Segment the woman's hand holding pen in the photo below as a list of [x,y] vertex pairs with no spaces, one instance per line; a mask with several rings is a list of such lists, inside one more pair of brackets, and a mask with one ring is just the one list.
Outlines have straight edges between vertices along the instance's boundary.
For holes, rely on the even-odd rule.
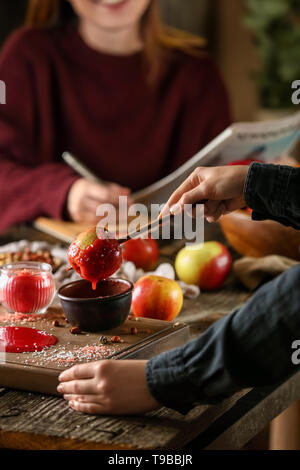
[[160,215],[162,217],[170,212],[174,214],[183,211],[184,204],[194,204],[202,200],[208,200],[204,205],[204,212],[206,219],[210,222],[215,222],[222,216],[228,213],[241,208],[246,205],[244,198],[244,186],[249,167],[247,166],[228,166],[226,167],[200,167],[195,169],[192,173],[171,196]]
[[127,196],[129,206],[131,203],[130,194],[131,190],[114,183],[109,183],[103,184],[90,181],[84,178],[81,178],[74,182],[70,189],[67,200],[67,211],[69,216],[74,222],[81,223],[95,223],[100,219],[96,215],[97,208],[101,204],[105,204],[109,203],[118,208],[119,203],[119,196]]

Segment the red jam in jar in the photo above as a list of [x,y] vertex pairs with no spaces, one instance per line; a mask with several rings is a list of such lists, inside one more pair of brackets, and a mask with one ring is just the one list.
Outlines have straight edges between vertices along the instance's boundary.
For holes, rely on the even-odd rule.
[[38,313],[44,313],[51,303],[55,294],[55,285],[52,273],[52,269],[50,265],[46,263],[32,262],[18,262],[4,265],[0,271],[0,300],[5,308],[10,312],[15,312],[27,314]]

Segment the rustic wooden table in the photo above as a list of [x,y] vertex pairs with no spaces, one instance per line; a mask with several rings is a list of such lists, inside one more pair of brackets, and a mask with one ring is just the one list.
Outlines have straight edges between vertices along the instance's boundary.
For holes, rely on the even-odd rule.
[[[134,449],[188,449],[195,446],[199,449],[240,449],[256,435],[277,416],[300,397],[300,372],[278,386],[241,391],[220,404],[212,406],[197,406],[185,416],[166,408],[140,416],[127,416],[121,417],[86,415],[78,413],[70,409],[62,398],[0,388],[0,448],[15,449],[107,449],[113,450]],[[185,301],[184,307],[179,319],[190,324],[192,337],[199,335],[211,324],[246,301],[249,295],[238,287],[230,278],[224,289],[217,293],[203,294],[195,301]],[[54,240],[39,233],[28,227],[20,227],[0,237],[0,245],[21,238]],[[170,254],[167,246],[164,254]],[[215,239],[222,236],[217,232]]]

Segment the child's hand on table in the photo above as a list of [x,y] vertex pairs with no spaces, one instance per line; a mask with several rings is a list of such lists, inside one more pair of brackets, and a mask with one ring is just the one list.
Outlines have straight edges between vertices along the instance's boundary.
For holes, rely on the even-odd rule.
[[112,360],[102,360],[100,361],[84,364],[79,364],[61,373],[59,377],[60,384],[57,389],[64,397],[68,401],[71,408],[77,411],[92,414],[129,414],[144,413],[155,409],[160,406],[150,393],[147,385],[145,372],[147,360],[126,360],[122,361]]

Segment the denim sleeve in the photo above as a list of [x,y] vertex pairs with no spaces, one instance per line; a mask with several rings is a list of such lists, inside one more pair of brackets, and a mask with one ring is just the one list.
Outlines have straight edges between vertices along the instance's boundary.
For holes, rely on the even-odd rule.
[[268,164],[252,163],[247,176],[244,189],[244,194],[247,205],[254,210],[252,216],[253,220],[261,220],[270,219],[299,230],[300,226],[300,168],[295,168],[287,166],[275,165]]
[[213,404],[219,402],[241,389],[256,386],[274,385],[297,371],[299,367],[292,362],[292,342],[300,338],[300,318],[299,314],[300,304],[300,265],[297,265],[258,290],[246,305],[240,309],[225,317],[213,325],[201,336],[182,347],[164,353],[149,360],[146,367],[147,383],[151,393],[161,405],[176,409],[182,413],[187,413],[195,404]]

